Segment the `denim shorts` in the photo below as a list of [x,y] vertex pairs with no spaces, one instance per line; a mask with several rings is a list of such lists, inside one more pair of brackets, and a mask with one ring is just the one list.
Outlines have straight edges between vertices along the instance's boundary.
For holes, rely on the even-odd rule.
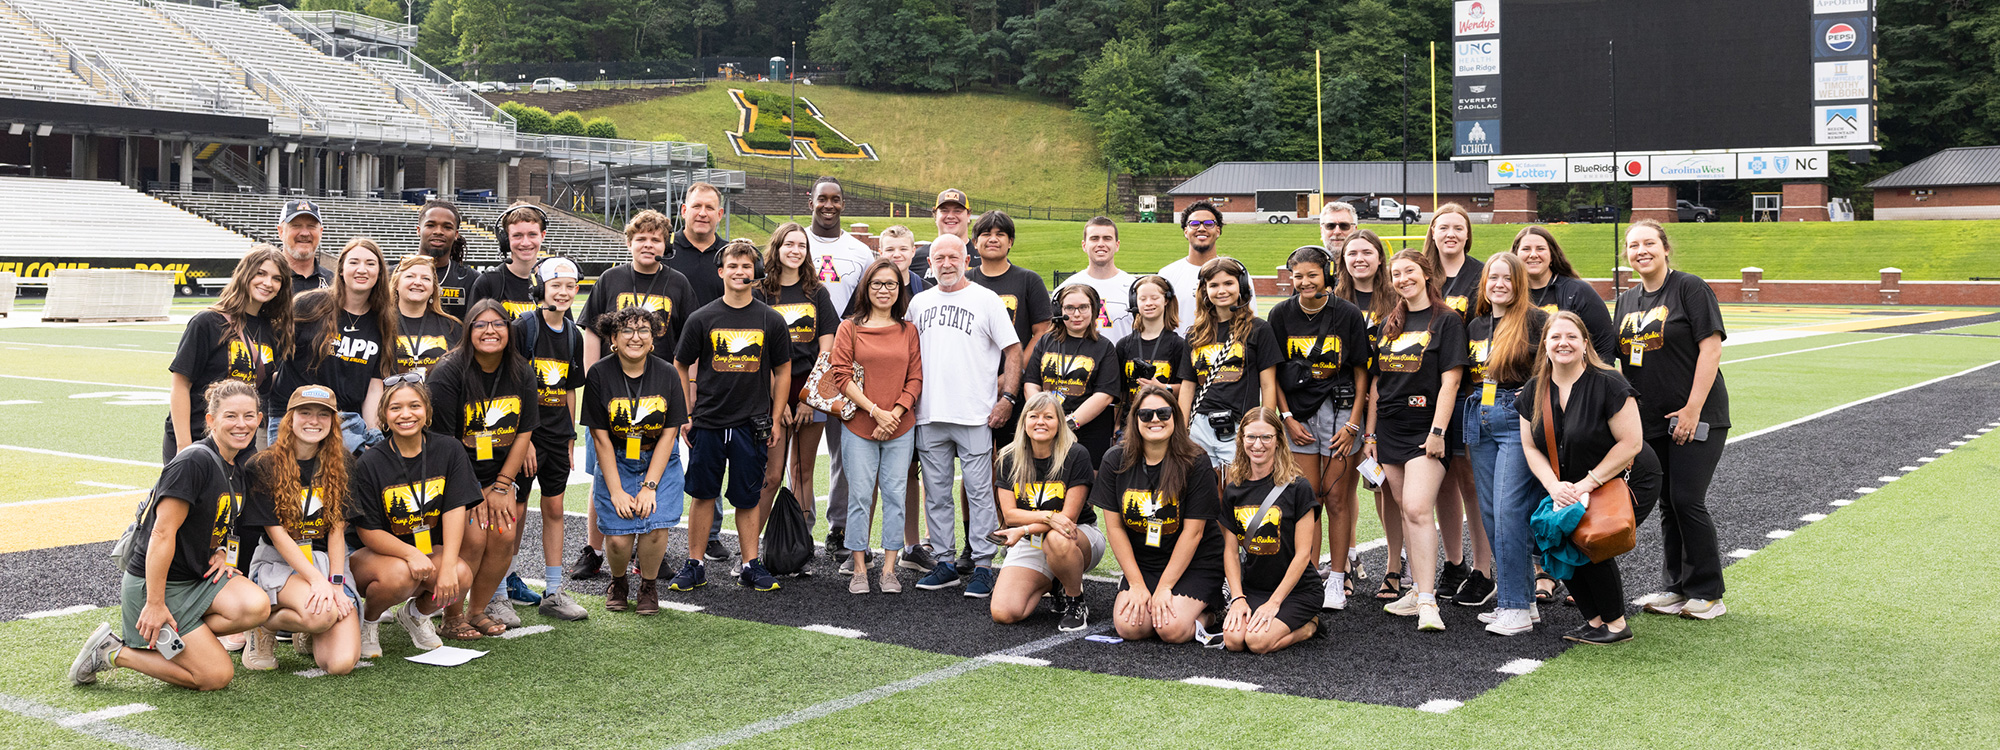
[[757,440],[751,427],[717,428],[689,428],[687,432],[689,447],[685,485],[686,495],[698,500],[709,500],[724,496],[725,469],[728,479],[726,498],[732,507],[740,510],[756,507],[760,501],[769,447],[765,442]]

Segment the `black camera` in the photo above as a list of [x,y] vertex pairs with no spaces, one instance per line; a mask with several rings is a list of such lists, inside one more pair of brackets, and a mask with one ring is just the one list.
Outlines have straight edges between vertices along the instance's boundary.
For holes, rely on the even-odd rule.
[[1131,372],[1130,377],[1135,380],[1154,379],[1156,376],[1156,368],[1153,362],[1145,360],[1134,360],[1130,362]]
[[769,416],[764,414],[758,414],[751,417],[752,429],[752,435],[761,444],[769,444],[772,433],[772,422]]
[[1237,421],[1233,412],[1212,412],[1204,415],[1208,421],[1215,436],[1221,440],[1230,440],[1234,438],[1237,426]]
[[1336,409],[1348,409],[1354,406],[1356,398],[1356,391],[1352,380],[1342,379],[1335,382],[1329,397]]

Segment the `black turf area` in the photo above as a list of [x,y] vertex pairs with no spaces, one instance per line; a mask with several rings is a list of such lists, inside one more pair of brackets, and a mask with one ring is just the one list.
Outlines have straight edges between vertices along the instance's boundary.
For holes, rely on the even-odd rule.
[[[1437,699],[1467,701],[1509,677],[1496,669],[1516,659],[1547,660],[1566,648],[1556,635],[1580,622],[1573,607],[1550,606],[1534,635],[1502,639],[1485,634],[1470,608],[1445,605],[1446,633],[1417,633],[1413,619],[1389,616],[1369,597],[1388,553],[1380,548],[1364,555],[1370,577],[1344,612],[1328,616],[1328,635],[1273,655],[1259,656],[1154,642],[1109,644],[1078,640],[1033,655],[1061,668],[1154,679],[1216,678],[1259,685],[1261,690],[1309,697],[1412,707]],[[1835,499],[1867,500],[1856,488],[1881,486],[1880,477],[1891,477],[2000,417],[2000,367],[1994,367],[1869,403],[1729,446],[1708,497],[1718,527],[1721,552],[1755,550],[1773,542],[1767,532],[1806,526],[1800,515],[1836,512]],[[778,592],[758,593],[737,586],[727,574],[732,563],[710,563],[710,585],[693,593],[662,592],[664,600],[701,606],[704,613],[787,626],[828,625],[862,631],[865,638],[945,654],[974,657],[1054,635],[1055,616],[1045,611],[1022,625],[995,626],[980,601],[964,598],[959,589],[928,593],[914,588],[916,572],[903,570],[904,595],[848,595],[846,581],[824,555],[815,559],[812,578],[784,579]],[[106,543],[0,555],[0,619],[78,604],[115,605],[118,588]],[[1643,524],[1638,548],[1620,559],[1630,600],[1657,588],[1660,556],[1658,520]],[[517,556],[517,571],[539,578],[539,516],[531,513],[525,521],[528,554]],[[1094,623],[1109,617],[1114,587],[1109,583],[1086,582]],[[569,518],[566,549],[573,552],[583,543],[582,518]],[[602,595],[605,578],[572,583],[578,593]],[[1915,333],[1967,323],[1961,320],[1911,327]],[[678,531],[667,558],[678,561],[685,547]],[[76,571],[103,571],[81,586]],[[1649,616],[1634,618],[1635,627],[1643,639]]]

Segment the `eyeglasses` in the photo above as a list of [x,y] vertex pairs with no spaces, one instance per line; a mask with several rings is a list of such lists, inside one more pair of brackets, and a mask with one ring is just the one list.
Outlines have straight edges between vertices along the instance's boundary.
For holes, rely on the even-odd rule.
[[477,321],[470,325],[471,332],[478,332],[489,329],[497,328],[502,329],[506,328],[510,324],[502,321]]
[[1345,231],[1354,229],[1357,225],[1353,222],[1326,222],[1321,224],[1324,229],[1330,230]]
[[1074,313],[1081,314],[1087,314],[1093,311],[1091,307],[1087,305],[1066,305],[1061,308],[1061,312],[1066,315]]
[[649,339],[653,337],[653,330],[649,327],[622,327],[617,330],[618,335],[644,337]]
[[1245,433],[1241,436],[1245,443],[1274,443],[1278,438],[1275,434],[1265,435],[1254,435]]
[[1149,409],[1143,408],[1135,410],[1135,414],[1140,422],[1171,422],[1176,411],[1171,407],[1160,407]]
[[1212,220],[1191,220],[1185,223],[1187,227],[1214,227],[1219,225],[1219,221]]
[[901,282],[893,280],[878,280],[870,282],[869,287],[871,290],[892,291],[899,289]]
[[390,376],[384,380],[384,388],[388,388],[407,383],[410,384],[420,385],[424,383],[424,375],[422,371],[411,371]]

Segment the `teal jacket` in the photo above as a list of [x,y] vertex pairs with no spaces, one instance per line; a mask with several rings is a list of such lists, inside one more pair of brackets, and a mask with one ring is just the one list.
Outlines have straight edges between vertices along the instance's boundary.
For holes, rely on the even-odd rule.
[[1552,497],[1544,496],[1530,519],[1530,527],[1537,547],[1542,552],[1544,570],[1555,580],[1569,580],[1574,568],[1591,563],[1591,559],[1570,541],[1570,536],[1584,517],[1586,508],[1583,503],[1573,503],[1562,508],[1555,508]]

